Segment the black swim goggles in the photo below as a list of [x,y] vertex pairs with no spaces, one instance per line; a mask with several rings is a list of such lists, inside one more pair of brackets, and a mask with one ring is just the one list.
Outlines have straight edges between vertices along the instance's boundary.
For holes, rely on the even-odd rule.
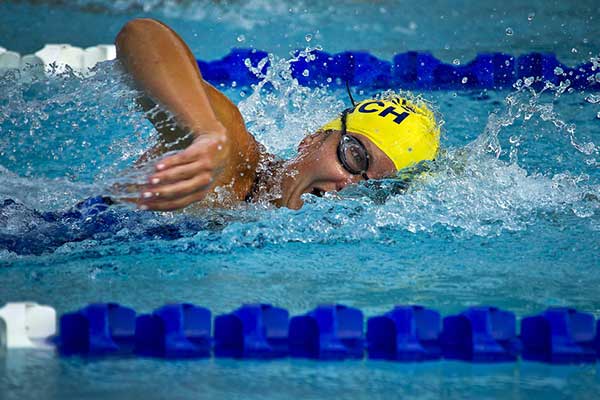
[[337,148],[337,155],[340,162],[344,168],[350,173],[354,175],[360,175],[366,180],[370,179],[367,174],[370,162],[370,158],[366,148],[362,142],[355,137],[347,134],[346,128],[347,114],[354,109],[350,108],[343,111],[341,115],[341,138]]

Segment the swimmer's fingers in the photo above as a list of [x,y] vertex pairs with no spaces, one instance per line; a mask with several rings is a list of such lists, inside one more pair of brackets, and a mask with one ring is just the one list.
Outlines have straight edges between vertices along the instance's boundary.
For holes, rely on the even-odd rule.
[[187,196],[196,192],[206,190],[213,181],[211,173],[206,172],[195,175],[190,179],[182,180],[172,184],[147,187],[145,191],[142,193],[141,200],[142,204],[156,200],[159,201],[176,200]]
[[[166,170],[151,175],[148,180],[149,185],[155,186],[168,184],[190,179],[194,178],[196,176],[205,172],[211,172],[211,162],[204,159],[187,164],[174,166]],[[147,189],[151,190],[152,186]]]
[[147,209],[157,211],[171,211],[183,208],[195,202],[201,201],[207,194],[209,192],[206,190],[202,190],[177,199],[169,200],[156,200],[144,202],[138,206],[142,209]]
[[218,153],[225,153],[227,140],[225,136],[213,134],[207,134],[197,137],[192,144],[184,150],[174,155],[165,158],[158,162],[156,166],[157,171],[164,171],[170,168],[191,163],[203,159],[217,161],[217,159],[222,160],[224,156]]

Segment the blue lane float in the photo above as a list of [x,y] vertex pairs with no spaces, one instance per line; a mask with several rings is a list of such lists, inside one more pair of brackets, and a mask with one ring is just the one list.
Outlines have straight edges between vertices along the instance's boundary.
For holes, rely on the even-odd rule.
[[217,316],[215,320],[215,329],[214,333],[215,345],[215,356],[220,357],[253,358],[270,358],[285,357],[288,353],[289,314],[287,310],[267,304],[252,304],[243,306],[228,314]]
[[92,304],[75,312],[64,314],[60,319],[60,336],[55,339],[60,354],[92,356],[136,355],[167,358],[203,358],[212,356],[259,359],[269,359],[289,356],[322,360],[361,359],[367,354],[369,358],[409,362],[442,359],[462,360],[469,362],[501,362],[516,361],[520,355],[523,359],[559,364],[595,362],[600,355],[600,321],[596,321],[593,315],[579,312],[570,308],[550,308],[540,314],[523,318],[520,323],[520,336],[517,335],[517,319],[513,313],[493,307],[471,307],[458,314],[442,317],[438,311],[415,305],[398,306],[382,315],[368,318],[365,336],[364,316],[361,310],[337,304],[320,306],[305,314],[290,318],[288,310],[267,304],[252,304],[244,305],[230,313],[219,315],[214,318],[214,336],[211,336],[211,310],[186,303],[165,305],[149,314],[137,315],[133,309],[114,303]]
[[491,362],[516,361],[520,346],[516,333],[516,318],[514,314],[494,307],[472,307],[457,315],[452,315],[444,318],[441,340],[445,359],[457,359],[476,362]]
[[151,314],[139,316],[136,321],[135,334],[135,351],[138,355],[169,358],[188,358],[209,357],[212,345],[211,338],[211,313],[208,309],[187,303],[166,305],[156,310]]
[[412,306],[398,306],[381,316],[372,317],[368,319],[367,336],[367,345],[369,357],[375,359],[383,359],[405,361],[420,361],[437,359],[441,358],[441,349],[439,340],[442,329],[441,316],[437,311],[414,305]]
[[[461,90],[482,89],[497,90],[510,89],[517,80],[532,77],[557,84],[569,80],[571,87],[577,89],[600,90],[600,71],[591,63],[585,63],[573,68],[566,66],[559,61],[554,54],[533,52],[516,57],[503,53],[482,53],[477,55],[475,59],[464,65],[445,64],[430,53],[412,51],[395,55],[391,62],[380,59],[367,52],[359,51],[350,51],[334,54],[316,50],[291,63],[291,74],[302,86],[335,88],[344,86],[347,81],[352,86],[368,89],[380,89],[393,88],[427,90]],[[256,83],[260,79],[247,66],[257,68],[260,62],[269,56],[266,52],[253,49],[234,49],[221,60],[208,61],[197,61],[205,79],[214,84],[249,86]],[[266,62],[261,67],[259,73],[264,74],[270,63]]]
[[357,309],[337,304],[339,305],[323,305],[304,315],[293,317],[290,322],[289,335],[290,356],[327,360],[351,358],[362,358],[364,353],[363,312]]
[[91,304],[84,308],[75,312],[62,315],[60,319],[60,331],[59,350],[64,354],[104,355],[112,353],[124,354],[132,351],[135,333],[136,314],[134,310],[115,303],[101,303],[99,304]]
[[571,308],[551,308],[540,314],[522,319],[521,337],[523,344],[523,359],[534,360],[556,363],[584,363],[595,362],[597,355],[598,343],[600,336],[595,325],[594,317],[590,314],[578,312]]

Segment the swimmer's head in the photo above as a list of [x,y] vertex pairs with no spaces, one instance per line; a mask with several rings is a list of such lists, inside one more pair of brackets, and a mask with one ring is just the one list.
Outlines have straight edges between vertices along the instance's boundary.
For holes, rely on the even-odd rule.
[[366,100],[343,112],[341,116],[325,125],[316,132],[305,137],[300,144],[297,156],[285,163],[283,178],[281,185],[281,197],[277,204],[296,209],[303,205],[302,195],[308,193],[319,196],[327,192],[339,191],[347,186],[368,179],[381,179],[395,175],[400,171],[411,166],[436,157],[439,146],[439,131],[432,112],[423,105],[400,98]]
[[424,105],[417,105],[403,98],[395,97],[388,99],[373,99],[361,101],[342,115],[320,128],[321,131],[334,130],[364,135],[389,157],[398,171],[421,162],[434,159],[439,149],[440,131],[437,125],[432,111]]

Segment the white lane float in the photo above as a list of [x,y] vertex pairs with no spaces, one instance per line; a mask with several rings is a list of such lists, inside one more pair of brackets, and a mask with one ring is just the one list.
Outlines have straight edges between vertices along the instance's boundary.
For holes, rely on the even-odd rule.
[[68,65],[73,71],[85,75],[90,75],[90,69],[100,62],[116,59],[116,49],[114,45],[100,45],[89,47],[84,49],[79,47],[68,44],[47,44],[42,48],[34,53],[23,56],[16,52],[0,47],[0,71],[11,69],[20,69],[31,70],[39,67],[48,74],[52,72],[64,72]]
[[20,68],[21,57],[19,53],[13,51],[9,51],[1,47],[0,48],[0,69],[5,69]]
[[4,307],[0,308],[0,348],[5,347],[9,349],[18,348],[52,349],[55,347],[48,341],[52,336],[56,334],[57,326],[57,320],[56,311],[52,307],[38,304],[33,302],[18,302],[16,303],[7,303]]

